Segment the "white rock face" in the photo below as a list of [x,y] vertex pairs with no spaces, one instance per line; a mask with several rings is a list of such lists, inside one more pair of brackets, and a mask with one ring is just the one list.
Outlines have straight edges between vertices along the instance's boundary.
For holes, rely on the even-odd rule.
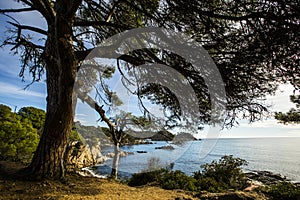
[[98,144],[92,146],[88,144],[82,144],[84,143],[78,141],[74,141],[68,145],[66,155],[67,153],[66,159],[67,169],[68,171],[72,171],[78,169],[85,168],[83,167],[93,166],[97,164],[105,162],[108,158],[107,157],[102,155],[100,145]]

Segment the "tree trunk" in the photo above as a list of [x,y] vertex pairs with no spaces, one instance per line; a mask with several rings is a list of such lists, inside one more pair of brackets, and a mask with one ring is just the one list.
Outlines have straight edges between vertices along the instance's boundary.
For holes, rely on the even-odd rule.
[[68,140],[69,135],[71,131],[74,119],[72,105],[73,88],[76,76],[76,70],[78,62],[75,56],[72,38],[72,30],[73,22],[72,18],[65,16],[67,6],[58,8],[55,18],[51,24],[48,24],[48,36],[46,44],[45,54],[47,78],[47,113],[43,132],[41,136],[40,141],[31,163],[26,171],[30,174],[36,177],[58,179],[64,178],[65,172],[64,156]]
[[119,163],[120,153],[119,143],[115,143],[114,148],[114,155],[112,167],[111,176],[113,179],[117,179],[118,173],[118,167]]

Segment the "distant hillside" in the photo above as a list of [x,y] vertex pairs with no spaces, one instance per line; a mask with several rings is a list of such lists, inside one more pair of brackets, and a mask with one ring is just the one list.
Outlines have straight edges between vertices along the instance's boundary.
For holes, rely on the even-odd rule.
[[[81,134],[84,139],[91,142],[92,141],[96,141],[100,140],[102,144],[109,143],[109,139],[111,135],[108,128],[104,127],[85,126],[77,122],[78,123],[75,123],[76,130]],[[147,138],[152,140],[153,141],[174,141],[174,143],[180,142],[184,142],[188,141],[197,140],[192,134],[186,133],[179,133],[175,135],[168,131],[164,130],[162,131],[158,131],[154,136]],[[121,145],[130,144],[135,144],[137,139],[138,141],[140,138],[131,136],[130,134],[126,134],[126,136],[124,137]]]
[[178,133],[173,140],[173,141],[176,145],[177,142],[177,144],[186,142],[190,141],[197,140],[192,134],[188,133]]
[[160,131],[156,134],[148,139],[151,139],[153,141],[172,141],[174,139],[175,135],[174,135],[168,131],[163,130],[165,131]]
[[[111,134],[109,128],[105,127],[86,126],[79,123],[79,122],[75,122],[75,127],[78,133],[81,134],[84,139],[84,141],[89,142],[96,142],[100,141],[101,143],[101,145],[107,145],[112,144]],[[141,139],[140,138],[136,138],[134,137],[129,134],[125,134],[125,138],[124,136],[121,142],[121,145],[131,144],[135,144],[137,140]]]
[[109,131],[107,128],[91,126],[87,126],[83,125],[78,122],[75,122],[75,126],[74,127],[75,129],[82,137],[83,142],[86,142],[93,146],[95,144],[99,142],[101,143],[101,145],[105,144],[109,144],[111,143],[109,138],[110,136]]

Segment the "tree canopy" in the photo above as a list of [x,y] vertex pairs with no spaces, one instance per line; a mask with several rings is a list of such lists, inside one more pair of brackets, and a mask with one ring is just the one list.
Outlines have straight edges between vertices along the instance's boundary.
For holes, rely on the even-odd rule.
[[[238,115],[254,121],[260,119],[263,113],[267,110],[264,104],[258,100],[269,94],[273,94],[279,83],[289,82],[298,88],[299,70],[297,63],[299,56],[299,36],[298,32],[299,14],[297,1],[228,1],[224,2],[218,1],[182,1],[178,0],[170,1],[118,1],[78,1],[78,8],[75,13],[72,37],[74,44],[75,55],[79,62],[100,42],[109,37],[120,32],[134,28],[152,26],[174,29],[187,34],[203,45],[217,65],[225,83],[227,100],[227,124],[232,126]],[[195,74],[192,65],[173,53],[163,50],[133,51],[117,59],[128,63],[117,70],[134,71],[133,67],[147,62],[154,63],[162,63],[177,70],[185,76],[190,82],[197,95],[203,122],[207,123],[210,119],[210,100],[206,84],[200,74]],[[47,39],[47,31],[34,27],[11,23],[12,27],[15,27],[15,35],[5,40],[4,44],[14,45],[14,49],[23,48],[22,55],[24,64],[22,69],[28,68],[32,73],[34,81],[38,81],[45,66],[42,53],[45,49],[44,45],[36,44],[22,33],[26,30],[40,33],[43,38]],[[172,111],[172,116],[177,116],[181,111],[171,92],[153,84],[139,88],[138,96],[147,98],[168,108]],[[54,18],[56,1],[42,4],[40,0],[34,8],[34,2],[24,1],[25,9],[15,10],[5,9],[0,12],[21,11],[38,10],[49,24],[53,23]],[[101,89],[105,93],[109,92]]]
[[18,114],[21,118],[22,119],[26,118],[30,120],[32,124],[32,125],[35,129],[39,130],[43,127],[45,119],[46,114],[44,110],[33,107],[22,107],[18,112]]
[[[254,0],[231,0],[227,1],[215,0],[211,1],[173,0],[160,1],[156,0],[145,1],[113,0],[106,1],[86,0],[76,0],[72,1],[60,0],[53,1],[45,0],[18,0],[21,6],[16,8],[6,8],[0,9],[0,13],[9,16],[10,36],[4,40],[2,46],[10,46],[12,51],[20,55],[22,62],[20,77],[24,76],[26,69],[32,74],[33,82],[40,81],[42,75],[46,70],[47,95],[47,115],[43,132],[38,148],[29,169],[29,173],[55,177],[64,177],[64,171],[62,163],[66,142],[72,128],[74,111],[73,107],[76,102],[73,95],[74,85],[77,73],[86,57],[94,48],[99,43],[116,34],[136,28],[147,27],[159,27],[186,34],[189,39],[202,45],[208,52],[216,64],[225,85],[226,95],[226,113],[224,125],[229,127],[235,124],[237,118],[246,118],[252,122],[260,119],[268,110],[261,100],[268,94],[273,94],[280,83],[290,83],[296,88],[300,87],[299,76],[299,2],[295,0]],[[211,111],[211,100],[208,87],[202,75],[195,70],[195,66],[175,53],[165,49],[154,49],[150,48],[135,50],[124,54],[115,59],[118,64],[113,68],[121,74],[124,86],[131,84],[126,76],[137,73],[137,66],[149,63],[155,63],[170,67],[183,75],[195,92],[199,109],[194,111],[200,116],[199,125],[208,123],[212,120]],[[176,125],[180,119],[181,111],[177,100],[170,90],[159,85],[151,84],[146,84],[131,93],[142,99],[147,99],[156,104],[160,104],[168,111],[166,117],[169,126]],[[25,24],[14,19],[10,13],[21,13],[23,12],[39,13],[47,24],[46,28]],[[107,119],[101,105],[105,103],[107,98],[110,102],[115,91],[100,83],[101,87],[97,87],[99,93],[104,95],[90,103],[99,104],[97,108],[103,121]],[[30,32],[39,34],[34,38],[30,37]],[[102,70],[101,77],[106,77]],[[142,110],[149,113],[142,105]]]
[[39,136],[36,129],[32,126],[32,122],[30,118],[25,118],[15,113],[13,113],[9,107],[4,105],[0,104],[0,160],[8,160],[19,161],[29,163],[37,146],[39,140]]
[[295,103],[296,105],[296,109],[293,108],[291,109],[287,112],[286,113],[278,112],[275,113],[275,119],[280,120],[278,121],[285,124],[292,123],[300,123],[300,108],[299,110],[300,104],[300,95],[291,95],[290,98],[291,102]]

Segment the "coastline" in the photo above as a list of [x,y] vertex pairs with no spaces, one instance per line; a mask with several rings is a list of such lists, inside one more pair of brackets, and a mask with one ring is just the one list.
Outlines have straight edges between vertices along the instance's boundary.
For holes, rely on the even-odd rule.
[[274,198],[263,193],[257,188],[262,187],[257,182],[253,181],[251,185],[243,190],[230,190],[222,192],[216,192],[214,193],[203,191],[199,193],[181,190],[166,190],[156,186],[147,185],[136,187],[131,187],[121,182],[105,178],[84,177],[77,174],[71,173],[67,174],[68,183],[63,183],[59,181],[46,180],[36,181],[28,181],[13,178],[12,174],[24,166],[19,163],[0,161],[0,199],[70,199],[75,200],[102,199],[143,200],[147,199],[160,200],[167,200],[171,199],[180,200],[189,200],[206,199],[215,200],[219,199],[250,200],[270,200]]
[[[163,142],[155,141],[151,144],[130,145],[127,149],[126,145],[120,149],[133,153],[133,155],[126,156],[121,158],[122,162],[119,169],[126,172],[135,173],[146,169],[147,165],[148,159],[152,157],[160,158],[161,164],[170,163],[174,162],[175,166],[174,169],[182,171],[189,175],[193,174],[193,172],[200,170],[201,164],[209,163],[220,158],[224,155],[231,155],[248,161],[248,165],[241,168],[245,171],[243,172],[269,171],[275,174],[280,174],[286,177],[293,182],[300,182],[300,170],[298,166],[300,165],[300,151],[296,152],[292,151],[294,145],[295,146],[300,145],[300,139],[288,138],[284,139],[278,138],[258,139],[253,138],[249,139],[220,139],[213,148],[206,156],[205,158],[199,158],[197,153],[202,148],[201,146],[205,140],[197,141],[191,141],[191,143],[187,149],[171,144],[176,149],[172,150],[160,148],[163,146],[169,146],[171,142]],[[110,166],[111,159],[103,164]],[[136,151],[143,151],[148,152],[141,154],[137,153]]]
[[[264,187],[257,182],[253,181],[251,185],[243,190],[230,190],[222,192],[217,192],[213,193],[204,191],[198,193],[182,190],[166,190],[156,186],[147,185],[136,187],[131,187],[121,182],[105,178],[85,177],[72,173],[67,174],[68,183],[64,183],[57,181],[48,180],[32,181],[16,179],[12,175],[18,170],[25,166],[19,163],[0,161],[0,199],[70,199],[75,200],[102,199],[143,200],[147,199],[160,200],[167,200],[171,199],[180,200],[187,200],[208,199],[213,200],[217,199],[252,200],[266,200],[277,199],[262,193],[259,189],[259,187]],[[300,184],[296,186],[300,189]]]

